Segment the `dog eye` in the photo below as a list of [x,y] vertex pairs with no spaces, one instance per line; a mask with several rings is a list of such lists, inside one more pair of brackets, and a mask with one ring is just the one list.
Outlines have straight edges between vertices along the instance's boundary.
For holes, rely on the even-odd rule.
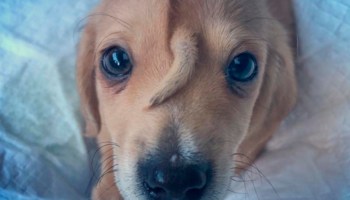
[[258,71],[258,67],[255,56],[252,54],[248,52],[244,52],[240,54],[239,54],[233,58],[233,59],[226,69],[226,76],[228,80],[228,82],[232,83],[233,82],[247,82],[253,80],[256,75],[257,75]]
[[107,77],[107,78],[116,79],[122,79],[127,78],[130,74],[132,69],[132,65],[131,60],[127,52],[121,48],[119,47],[114,47],[105,51],[102,56],[101,63],[101,68],[104,73]]

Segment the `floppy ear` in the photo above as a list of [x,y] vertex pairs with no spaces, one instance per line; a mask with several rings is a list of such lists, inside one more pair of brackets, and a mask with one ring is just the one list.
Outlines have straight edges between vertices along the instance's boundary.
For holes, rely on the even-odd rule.
[[[271,41],[269,48],[264,79],[256,102],[254,107],[249,129],[248,134],[244,136],[244,137],[237,149],[238,155],[235,159],[241,164],[238,169],[244,168],[253,162],[255,158],[275,132],[283,120],[295,104],[297,96],[297,88],[294,67],[294,52],[291,47],[293,39],[292,37],[294,32],[287,34],[280,24],[275,24],[271,23],[269,41]],[[275,33],[281,33],[277,37]]]
[[266,73],[260,93],[254,107],[249,129],[247,134],[240,143],[237,150],[237,156],[235,160],[239,166],[237,172],[249,166],[253,163],[255,158],[264,147],[266,143],[272,136],[280,125],[282,121],[290,111],[296,102],[297,92],[296,83],[294,73],[294,65],[292,62],[292,58],[289,54],[283,65],[277,67],[275,58],[269,58],[268,64],[267,68],[271,68]]
[[88,23],[84,30],[80,41],[77,59],[77,80],[78,90],[80,95],[81,107],[82,112],[85,122],[85,134],[88,136],[95,136],[98,134],[100,127],[100,116],[98,108],[98,102],[96,90],[96,86],[95,81],[96,81],[94,67],[94,60],[95,52],[94,54],[95,44],[95,32],[92,25]]

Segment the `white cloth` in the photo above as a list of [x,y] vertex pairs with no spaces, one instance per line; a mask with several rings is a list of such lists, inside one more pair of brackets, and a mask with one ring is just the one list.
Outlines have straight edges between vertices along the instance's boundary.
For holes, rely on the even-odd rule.
[[78,27],[82,25],[79,20],[83,19],[96,1],[74,0],[47,1],[43,0],[0,0],[0,7],[0,199],[81,199],[85,199],[89,194],[85,192],[90,177],[87,153],[80,132],[80,120],[78,101],[75,84],[75,45],[79,37]]

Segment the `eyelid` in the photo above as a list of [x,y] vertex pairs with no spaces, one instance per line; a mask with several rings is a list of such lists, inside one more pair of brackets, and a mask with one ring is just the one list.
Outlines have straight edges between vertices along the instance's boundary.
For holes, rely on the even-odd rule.
[[113,32],[105,36],[103,36],[103,39],[102,39],[96,43],[97,45],[95,49],[95,59],[98,61],[103,53],[109,48],[116,46],[120,47],[127,52],[130,57],[132,57],[130,49],[127,44],[128,42],[127,38],[125,36],[125,32],[123,31],[116,31],[118,32]]
[[[267,47],[265,42],[251,42],[252,40],[250,39],[248,40],[243,40],[237,43],[231,51],[225,63],[224,62],[223,71],[229,65],[236,56],[240,54],[245,52],[249,52],[255,56],[258,67],[259,69],[262,65],[263,59],[265,56],[261,53],[264,52]],[[260,39],[258,40],[258,39],[256,40],[261,41]]]
[[99,41],[98,42],[96,48],[97,50],[102,49],[104,49],[108,47],[113,45],[114,44],[120,44],[122,47],[124,43],[123,41],[126,41],[123,36],[123,32],[121,31],[117,31],[119,32],[113,32],[105,36],[102,37],[104,38]]
[[124,51],[129,55],[129,52],[127,48],[125,48],[121,45],[117,43],[107,43],[101,47],[101,51],[100,49],[98,53],[99,55],[103,55],[106,51],[112,50],[110,49],[116,48],[120,49]]
[[130,48],[124,43],[119,41],[120,42],[114,42],[117,40],[111,40],[111,42],[107,42],[102,45],[100,45],[100,49],[95,55],[95,62],[96,66],[99,66],[101,62],[101,60],[106,51],[108,51],[114,48],[118,48],[126,52],[130,60],[130,61],[134,68],[135,67],[135,63],[133,57],[133,55]]

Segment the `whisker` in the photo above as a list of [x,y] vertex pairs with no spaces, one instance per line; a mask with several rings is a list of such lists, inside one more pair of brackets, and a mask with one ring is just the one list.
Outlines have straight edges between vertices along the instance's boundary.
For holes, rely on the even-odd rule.
[[98,180],[98,183],[101,183],[103,177],[108,174],[113,173],[119,171],[115,169],[114,169],[117,165],[118,167],[118,164],[114,164],[116,165],[113,165],[106,170],[106,171],[102,173]]
[[[100,144],[104,144],[98,148],[95,152],[91,160],[91,168],[94,169],[92,162],[93,164],[95,160],[95,158],[96,156],[99,151],[102,155],[102,153],[106,153],[113,149],[113,147],[119,147],[119,145],[115,143],[111,142],[100,142]],[[103,152],[101,151],[103,147],[104,148],[109,146],[110,144],[112,147],[112,148],[107,150],[108,151]]]
[[254,181],[249,181],[252,183],[254,190],[256,196],[258,200],[260,200],[260,198],[258,194],[257,189],[256,189]]
[[105,13],[101,12],[95,12],[97,13],[92,13],[76,21],[78,22],[74,23],[76,24],[73,29],[72,38],[73,38],[73,42],[76,41],[76,34],[80,32],[86,27],[86,24],[88,24],[88,20],[91,18],[96,17],[108,17],[112,19],[115,22],[121,25],[125,28],[129,30],[131,30],[131,25],[127,22],[117,17],[110,14]]
[[[90,161],[90,168],[92,172],[92,175],[90,179],[86,189],[86,193],[89,191],[87,191],[93,183],[97,175],[97,171],[100,170],[101,167],[103,162],[105,162],[109,159],[111,159],[113,162],[113,158],[116,157],[113,155],[109,157],[108,157],[101,162],[99,163],[95,161],[95,159],[97,155],[97,153],[106,153],[113,149],[113,147],[119,147],[119,145],[115,143],[106,141],[108,142],[100,142],[100,144],[101,146],[97,149],[96,150],[93,155]],[[106,147],[112,147],[106,151],[102,152],[101,150]],[[101,145],[102,143],[104,145]]]
[[[273,191],[280,200],[280,197],[276,189],[271,182],[257,166],[252,162],[253,160],[248,156],[242,153],[235,153],[231,155],[234,156],[239,156],[244,158],[248,160],[248,162],[247,162],[236,160],[233,161],[236,162],[245,164],[249,164],[248,167],[250,167],[254,169],[260,177],[266,181],[272,189]],[[253,185],[254,187],[256,186],[254,185]]]

